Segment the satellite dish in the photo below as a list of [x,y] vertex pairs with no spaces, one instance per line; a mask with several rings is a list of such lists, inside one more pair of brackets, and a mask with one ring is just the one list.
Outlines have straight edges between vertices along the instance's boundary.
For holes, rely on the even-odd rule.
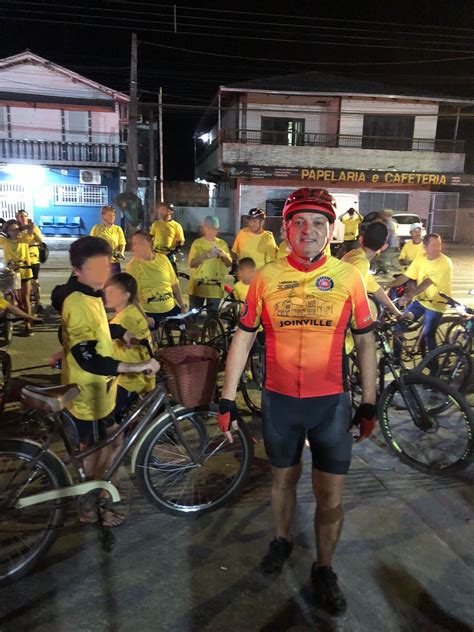
[[143,218],[143,206],[140,198],[134,193],[126,191],[119,194],[114,198],[114,202],[116,205],[123,213],[127,222],[131,225],[135,227],[139,225]]

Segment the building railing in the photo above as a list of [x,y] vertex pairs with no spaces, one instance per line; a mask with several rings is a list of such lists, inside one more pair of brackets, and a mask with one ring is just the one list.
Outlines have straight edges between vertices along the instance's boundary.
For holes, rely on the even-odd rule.
[[61,163],[106,164],[118,164],[124,161],[124,152],[122,147],[118,144],[69,142],[61,141],[10,139],[0,139],[0,160],[29,160],[39,162],[44,161]]
[[431,139],[339,134],[306,133],[293,131],[285,132],[249,129],[223,129],[220,134],[221,142],[272,145],[302,146],[344,148],[379,149],[406,151],[419,151],[457,153],[464,153],[464,141],[447,139]]

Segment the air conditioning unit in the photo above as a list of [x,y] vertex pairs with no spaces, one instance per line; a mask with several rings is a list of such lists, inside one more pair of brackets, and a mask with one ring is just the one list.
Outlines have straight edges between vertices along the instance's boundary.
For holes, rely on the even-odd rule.
[[97,170],[80,170],[80,184],[88,184],[101,185],[101,172]]

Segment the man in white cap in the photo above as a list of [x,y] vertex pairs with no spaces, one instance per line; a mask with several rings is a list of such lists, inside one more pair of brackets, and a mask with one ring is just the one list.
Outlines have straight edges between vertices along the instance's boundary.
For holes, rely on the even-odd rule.
[[423,228],[422,223],[416,222],[411,225],[410,230],[411,239],[406,241],[402,249],[399,258],[400,263],[404,268],[411,264],[418,255],[423,252],[422,229]]

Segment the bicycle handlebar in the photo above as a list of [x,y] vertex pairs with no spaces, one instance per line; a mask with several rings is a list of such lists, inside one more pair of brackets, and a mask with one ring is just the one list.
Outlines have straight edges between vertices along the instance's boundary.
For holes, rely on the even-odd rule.
[[439,295],[452,307],[456,309],[459,313],[464,314],[474,314],[474,309],[470,308],[454,299],[446,294],[439,291]]

